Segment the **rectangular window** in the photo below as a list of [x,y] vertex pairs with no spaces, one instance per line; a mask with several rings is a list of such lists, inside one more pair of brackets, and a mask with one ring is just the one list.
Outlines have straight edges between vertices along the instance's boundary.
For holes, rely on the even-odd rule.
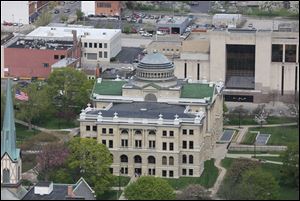
[[187,170],[186,169],[182,169],[182,175],[184,175],[185,176],[187,172]]
[[135,147],[138,148],[142,148],[142,140],[135,140]]
[[185,149],[187,148],[187,141],[183,141],[182,148]]
[[296,45],[285,45],[285,62],[296,62]]
[[86,126],[86,131],[90,131],[90,126]]
[[193,149],[194,145],[193,147],[193,141],[189,141],[189,149]]
[[102,48],[102,43],[99,43],[99,48]]
[[174,143],[170,143],[169,146],[169,150],[172,151],[174,150]]
[[104,57],[102,56],[102,52],[100,50],[99,54],[99,58],[100,58]]
[[87,42],[85,42],[84,45],[85,48],[87,48]]
[[104,43],[104,48],[107,48],[107,43]]
[[108,58],[108,55],[106,51],[104,51],[104,58]]
[[281,94],[283,97],[284,93],[284,66],[282,66],[282,72],[281,85]]
[[87,59],[92,60],[97,60],[97,53],[87,53]]
[[126,139],[122,139],[121,142],[121,146],[124,147],[128,147],[128,140]]
[[186,135],[187,133],[187,129],[183,129],[183,135]]
[[47,63],[43,63],[43,67],[46,68],[50,67],[49,66],[49,64]]
[[109,134],[113,134],[113,128],[109,128]]
[[111,3],[103,2],[97,2],[97,7],[106,8],[111,8]]
[[64,59],[65,57],[65,55],[61,55],[60,58],[60,59]]
[[174,131],[169,131],[169,136],[172,137],[174,136]]
[[102,134],[106,134],[106,128],[102,128]]
[[167,131],[165,130],[164,129],[162,135],[165,136],[167,136]]
[[198,62],[197,67],[197,80],[200,80],[200,64]]
[[113,140],[109,140],[109,148],[113,148]]
[[165,142],[163,142],[162,147],[163,150],[167,150],[167,143]]
[[187,78],[187,63],[184,63],[184,78]]
[[166,170],[162,170],[162,176],[165,177],[167,176],[167,171]]
[[89,48],[92,48],[92,43],[89,43]]
[[54,55],[54,59],[56,60],[59,59],[59,55]]
[[102,144],[106,145],[106,140],[102,140]]
[[189,169],[189,176],[193,176],[193,169]]
[[97,43],[94,43],[94,48],[97,48]]
[[174,176],[174,172],[173,171],[169,171],[169,177],[173,177]]
[[189,135],[193,135],[194,134],[194,130],[189,130]]
[[155,141],[149,141],[149,148],[153,148],[151,149],[155,148]]
[[113,174],[113,168],[109,168],[110,173]]
[[97,131],[97,126],[93,126],[93,131]]
[[272,44],[272,62],[282,62],[283,60],[283,45],[281,44]]

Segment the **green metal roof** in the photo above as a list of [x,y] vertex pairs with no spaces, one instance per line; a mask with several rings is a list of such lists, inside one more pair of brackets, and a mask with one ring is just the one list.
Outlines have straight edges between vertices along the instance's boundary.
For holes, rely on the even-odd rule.
[[122,81],[108,80],[102,80],[102,82],[101,83],[97,83],[97,80],[94,88],[93,93],[95,93],[101,95],[122,95],[122,86],[126,83],[127,83],[126,81]]
[[3,127],[1,131],[1,158],[6,153],[8,154],[10,158],[14,161],[18,160],[20,156],[20,149],[16,149],[16,132],[14,114],[12,95],[11,91],[12,89],[11,85],[11,81],[9,78],[7,82],[6,97],[5,113],[4,116]]
[[181,92],[181,98],[194,98],[201,99],[206,97],[210,97],[210,101],[211,101],[214,94],[215,85],[214,84],[211,88],[209,85],[210,84],[191,83],[183,85]]

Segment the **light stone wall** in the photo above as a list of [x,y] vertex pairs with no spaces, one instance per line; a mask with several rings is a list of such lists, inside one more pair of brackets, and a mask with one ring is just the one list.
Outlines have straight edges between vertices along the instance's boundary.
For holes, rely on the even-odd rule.
[[[6,168],[10,170],[10,184],[16,184],[21,180],[22,166],[22,162],[20,159],[19,161],[15,163],[11,161],[10,157],[6,154],[5,154],[1,160],[1,184],[3,184],[3,170],[6,169]],[[20,170],[20,179],[18,179],[18,166]]]

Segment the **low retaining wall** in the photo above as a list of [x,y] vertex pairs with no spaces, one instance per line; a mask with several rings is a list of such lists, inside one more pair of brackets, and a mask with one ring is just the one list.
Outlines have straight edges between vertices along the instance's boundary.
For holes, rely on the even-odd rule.
[[254,151],[254,149],[257,151],[285,151],[287,148],[287,146],[274,146],[256,145],[254,148],[254,145],[243,145],[231,144],[231,146],[229,148],[230,151]]

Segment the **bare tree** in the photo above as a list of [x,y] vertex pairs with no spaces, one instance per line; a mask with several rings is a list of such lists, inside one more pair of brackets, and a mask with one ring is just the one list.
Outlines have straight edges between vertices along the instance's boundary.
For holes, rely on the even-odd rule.
[[177,200],[211,200],[210,193],[205,188],[200,185],[193,184],[191,185],[190,185],[179,194],[177,196]]

